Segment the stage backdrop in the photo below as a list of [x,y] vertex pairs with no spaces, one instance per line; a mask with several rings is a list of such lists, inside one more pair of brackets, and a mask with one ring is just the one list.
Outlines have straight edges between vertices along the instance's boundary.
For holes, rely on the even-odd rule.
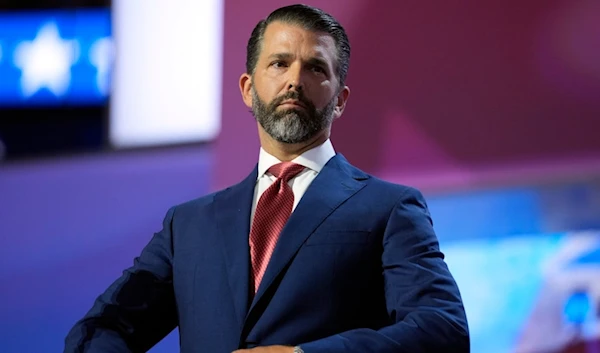
[[[435,186],[444,183],[451,187],[506,181],[507,177],[517,180],[527,177],[534,179],[569,175],[600,164],[596,157],[600,154],[600,48],[597,44],[600,37],[600,2],[593,0],[554,0],[462,2],[404,1],[386,0],[374,1],[308,0],[308,4],[320,7],[338,17],[349,33],[352,46],[352,56],[348,83],[352,91],[345,115],[334,124],[333,145],[352,162],[369,172],[399,181],[408,180],[423,186]],[[268,0],[249,2],[242,0],[226,0],[225,13],[222,132],[217,142],[216,156],[219,163],[215,172],[215,187],[225,186],[242,178],[255,163],[258,153],[255,122],[241,100],[237,81],[244,68],[246,42],[254,24],[274,9],[294,1]]]

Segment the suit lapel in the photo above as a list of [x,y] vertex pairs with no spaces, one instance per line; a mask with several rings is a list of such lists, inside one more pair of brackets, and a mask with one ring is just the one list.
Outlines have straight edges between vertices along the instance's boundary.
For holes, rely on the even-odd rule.
[[250,265],[249,244],[248,240],[250,224],[251,209],[257,175],[257,166],[248,177],[240,183],[215,195],[215,211],[216,222],[219,232],[219,236],[222,240],[227,266],[229,283],[240,327],[242,327],[248,308],[249,301]]
[[257,303],[279,275],[291,261],[304,242],[321,223],[341,204],[366,185],[361,181],[367,178],[366,174],[361,173],[349,165],[343,156],[338,154],[327,163],[309,187],[289,219],[281,234],[260,285],[248,313],[248,318]]

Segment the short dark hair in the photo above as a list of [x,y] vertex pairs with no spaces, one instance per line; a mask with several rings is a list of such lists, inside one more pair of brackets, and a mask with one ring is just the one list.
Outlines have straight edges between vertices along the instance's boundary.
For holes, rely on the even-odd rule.
[[296,4],[277,9],[270,14],[267,18],[260,21],[253,30],[247,45],[246,70],[248,74],[254,74],[261,48],[267,26],[273,22],[279,21],[288,24],[293,24],[301,26],[308,30],[327,33],[333,37],[336,43],[337,57],[336,73],[342,87],[343,86],[348,72],[350,55],[350,46],[348,37],[342,25],[331,15],[317,8],[301,4]]

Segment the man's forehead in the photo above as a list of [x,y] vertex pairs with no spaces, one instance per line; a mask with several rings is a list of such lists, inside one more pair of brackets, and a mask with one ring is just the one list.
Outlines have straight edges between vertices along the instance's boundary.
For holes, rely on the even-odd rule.
[[278,47],[283,47],[295,45],[301,43],[310,46],[315,52],[315,54],[320,54],[320,56],[326,56],[328,51],[335,50],[336,47],[334,38],[329,33],[309,30],[298,24],[290,24],[278,21],[275,21],[267,26],[264,34],[263,43],[265,48]]

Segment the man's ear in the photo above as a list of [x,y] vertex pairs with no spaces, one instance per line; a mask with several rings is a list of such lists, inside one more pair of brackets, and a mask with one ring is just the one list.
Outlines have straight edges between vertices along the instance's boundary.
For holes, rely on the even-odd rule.
[[252,108],[253,104],[252,91],[252,78],[249,74],[245,73],[243,74],[242,74],[239,81],[240,89],[242,96],[244,102],[248,108]]
[[344,86],[338,94],[337,99],[337,103],[334,109],[334,119],[340,118],[345,108],[348,98],[350,94],[350,90],[348,86]]

